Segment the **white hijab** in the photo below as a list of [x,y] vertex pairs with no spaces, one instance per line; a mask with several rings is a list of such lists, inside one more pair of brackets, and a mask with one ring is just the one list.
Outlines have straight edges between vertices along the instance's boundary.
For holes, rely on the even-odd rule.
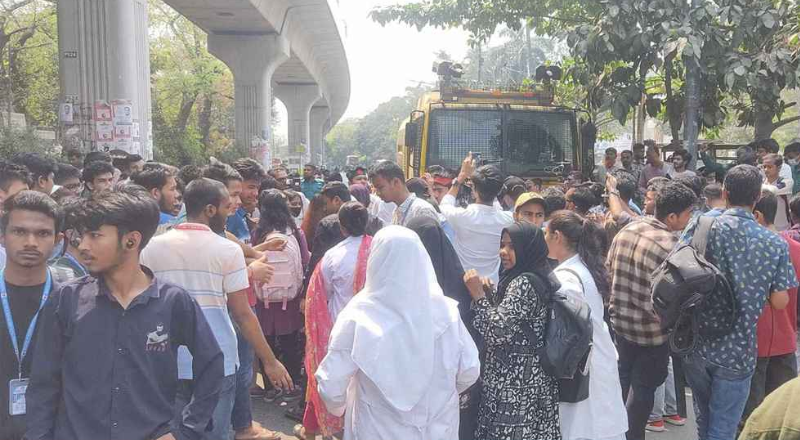
[[433,377],[434,341],[451,325],[450,310],[457,306],[454,301],[446,298],[438,284],[430,258],[417,235],[409,229],[398,226],[388,226],[380,230],[373,239],[367,266],[366,284],[363,290],[353,298],[337,319],[331,334],[330,349],[350,350],[353,360],[359,368],[378,388],[389,403],[397,410],[409,411],[423,398]]

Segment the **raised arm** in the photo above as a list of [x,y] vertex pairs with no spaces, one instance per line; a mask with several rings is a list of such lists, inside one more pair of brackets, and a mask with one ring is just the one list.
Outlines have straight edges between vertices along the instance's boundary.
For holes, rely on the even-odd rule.
[[[497,306],[493,306],[485,296],[479,293],[477,284],[474,280],[475,273],[471,269],[464,277],[470,277],[467,283],[474,301],[472,307],[475,312],[474,327],[483,337],[486,345],[503,345],[512,342],[514,336],[522,332],[521,324],[535,315],[540,304],[538,296],[529,280],[525,277],[519,277],[510,283],[502,300]],[[480,289],[484,289],[481,284]]]

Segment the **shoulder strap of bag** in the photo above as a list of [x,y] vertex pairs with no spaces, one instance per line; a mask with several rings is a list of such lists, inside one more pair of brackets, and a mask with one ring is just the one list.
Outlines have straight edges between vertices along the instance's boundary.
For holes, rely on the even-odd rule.
[[578,273],[574,270],[569,268],[560,268],[556,271],[561,271],[569,273],[575,276],[578,280],[580,284],[581,288],[581,292],[584,297],[585,297],[585,287],[583,283],[582,279]]
[[708,241],[708,237],[711,229],[716,220],[716,218],[708,216],[700,216],[698,220],[698,224],[690,244],[697,250],[697,253],[705,257]]

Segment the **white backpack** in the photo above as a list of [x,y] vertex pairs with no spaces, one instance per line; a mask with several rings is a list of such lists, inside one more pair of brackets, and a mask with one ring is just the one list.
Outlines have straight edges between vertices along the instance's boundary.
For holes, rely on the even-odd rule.
[[283,310],[286,310],[286,304],[297,297],[303,285],[303,273],[300,249],[296,239],[292,236],[275,232],[268,234],[267,239],[278,237],[286,240],[286,247],[281,251],[266,251],[267,262],[274,267],[274,274],[270,283],[258,286],[254,289],[257,297],[264,303],[265,307],[269,308],[270,303],[282,303]]

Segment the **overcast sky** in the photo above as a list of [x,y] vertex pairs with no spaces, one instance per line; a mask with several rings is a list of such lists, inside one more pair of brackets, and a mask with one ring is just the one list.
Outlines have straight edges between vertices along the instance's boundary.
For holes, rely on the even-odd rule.
[[[338,15],[345,23],[344,42],[350,68],[351,82],[351,93],[349,105],[344,118],[365,116],[379,105],[395,96],[404,95],[406,87],[415,85],[419,81],[435,83],[436,77],[431,70],[435,58],[434,54],[443,49],[456,59],[461,59],[466,55],[468,34],[461,30],[440,30],[427,28],[420,32],[415,28],[394,23],[383,28],[368,17],[368,13],[376,6],[404,3],[404,0],[339,0]],[[279,103],[278,110],[282,123],[277,133],[285,133],[285,110]]]
[[456,59],[464,58],[468,48],[467,43],[468,34],[461,30],[442,30],[427,28],[420,32],[415,28],[400,24],[393,24],[383,27],[368,18],[368,14],[374,7],[398,3],[398,0],[339,0],[339,12],[346,24],[346,35],[343,36],[351,73],[351,97],[346,116],[360,117],[366,115],[378,105],[394,96],[403,95],[407,86],[415,85],[418,81],[435,82],[437,77],[431,71],[437,50],[445,50]]

